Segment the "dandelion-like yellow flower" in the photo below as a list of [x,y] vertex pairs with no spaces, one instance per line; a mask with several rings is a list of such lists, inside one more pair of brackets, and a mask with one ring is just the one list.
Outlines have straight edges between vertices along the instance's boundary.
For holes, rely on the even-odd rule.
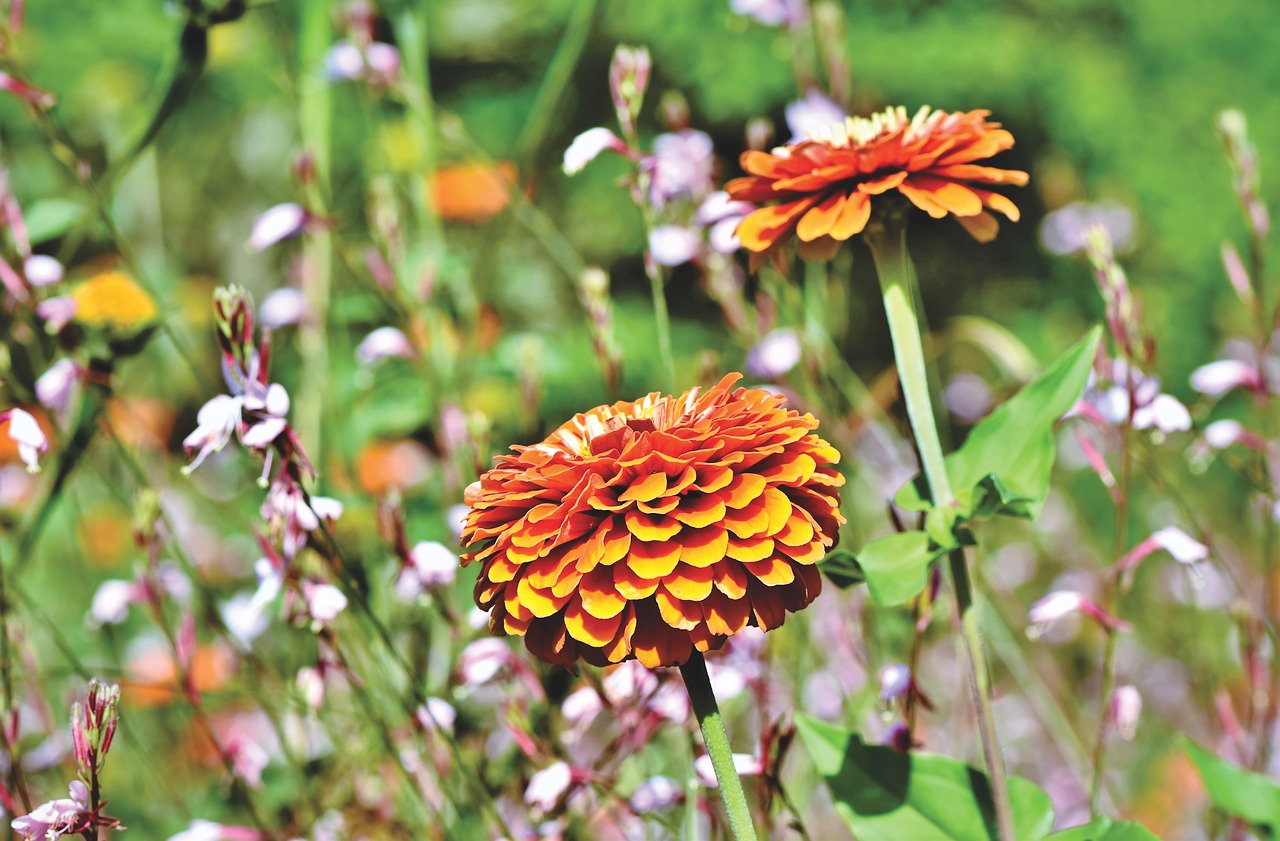
[[152,298],[135,282],[125,275],[115,272],[107,272],[93,277],[79,284],[70,294],[76,305],[74,320],[89,327],[112,329],[119,332],[135,331],[150,324],[157,314],[157,308]]
[[725,187],[732,199],[759,204],[777,202],[745,216],[737,232],[744,247],[759,254],[773,253],[794,235],[800,240],[801,254],[817,259],[830,258],[840,243],[863,231],[870,218],[874,197],[896,192],[935,218],[952,215],[979,241],[990,241],[999,229],[988,207],[1017,222],[1020,211],[1006,196],[975,185],[1026,184],[1029,176],[1023,171],[997,169],[977,163],[1013,146],[1015,138],[998,123],[987,121],[988,110],[950,113],[925,107],[909,119],[904,107],[890,108],[869,118],[852,117],[822,133],[770,152],[747,151],[740,162],[749,175],[729,182]]
[[822,585],[816,564],[835,543],[843,520],[839,510],[838,452],[815,434],[816,419],[782,407],[783,398],[761,388],[732,388],[741,375],[731,374],[705,393],[696,388],[674,398],[653,393],[637,401],[598,407],[571,419],[540,444],[515,448],[466,491],[470,513],[462,536],[470,551],[462,560],[483,565],[475,591],[476,604],[489,611],[493,632],[523,635],[530,651],[546,661],[569,666],[580,658],[599,666],[634,658],[651,667],[683,664],[696,650],[714,650],[749,624],[769,631],[817,597]]

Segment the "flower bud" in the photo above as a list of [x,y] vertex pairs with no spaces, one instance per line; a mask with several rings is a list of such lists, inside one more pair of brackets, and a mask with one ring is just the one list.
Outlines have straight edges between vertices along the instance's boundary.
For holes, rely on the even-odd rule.
[[619,45],[615,51],[609,70],[609,88],[619,123],[627,137],[635,137],[635,118],[640,112],[651,71],[651,59],[647,48]]

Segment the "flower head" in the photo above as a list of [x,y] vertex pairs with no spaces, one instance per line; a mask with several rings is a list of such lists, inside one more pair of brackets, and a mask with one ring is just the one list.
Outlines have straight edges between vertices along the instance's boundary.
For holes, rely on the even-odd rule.
[[[888,109],[869,118],[851,117],[825,130],[811,132],[808,139],[769,152],[745,151],[740,162],[749,175],[729,182],[726,188],[732,198],[757,203],[778,202],[758,209],[743,220],[737,234],[748,251],[769,254],[796,234],[807,257],[830,257],[839,243],[863,231],[870,218],[873,198],[896,192],[937,219],[952,214],[980,241],[990,241],[999,227],[988,207],[1015,221],[1020,217],[1017,207],[1005,196],[974,185],[1003,184],[1024,185],[1029,178],[1025,172],[994,168],[977,163],[1013,146],[1014,137],[997,123],[987,121],[987,110],[952,113],[932,110],[925,106],[910,119],[903,107]],[[876,199],[877,208],[883,206],[887,198]]]
[[77,286],[70,294],[75,303],[74,319],[87,326],[111,329],[123,333],[135,332],[148,325],[157,316],[157,307],[150,295],[131,279],[117,272],[108,272],[93,277]]
[[491,630],[524,636],[528,649],[546,661],[570,666],[580,658],[601,665],[635,658],[648,667],[683,664],[693,652],[713,650],[749,625],[771,630],[814,599],[822,587],[816,564],[836,541],[840,523],[838,452],[814,434],[815,418],[782,408],[782,398],[763,389],[732,388],[739,375],[733,373],[705,393],[695,388],[675,398],[651,394],[635,402],[621,402],[577,415],[542,442],[504,456],[466,492],[472,510],[462,536],[470,551],[463,562],[483,565],[475,590],[476,604],[490,612]]

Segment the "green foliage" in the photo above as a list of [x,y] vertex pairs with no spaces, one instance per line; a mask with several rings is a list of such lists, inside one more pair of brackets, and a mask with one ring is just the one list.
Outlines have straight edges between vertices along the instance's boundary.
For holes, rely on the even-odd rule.
[[[874,841],[909,838],[918,841],[989,841],[998,837],[988,779],[984,774],[949,757],[920,753],[904,754],[885,746],[867,745],[858,735],[805,716],[798,716],[797,726],[810,758],[827,783],[840,814],[860,841]],[[1045,837],[1052,827],[1053,811],[1049,796],[1028,780],[1015,777],[1009,779],[1015,837],[1029,841]]]
[[[1046,371],[976,425],[960,448],[946,458],[948,477],[956,490],[955,510],[958,521],[984,519],[999,514],[1031,519],[1037,516],[1047,494],[1055,449],[1052,433],[1054,423],[1076,403],[1084,389],[1101,336],[1101,327],[1095,327]],[[918,477],[899,490],[894,502],[908,511],[929,511],[932,505],[923,477]]]
[[880,605],[891,606],[905,603],[923,590],[927,582],[929,566],[947,549],[938,547],[925,532],[909,531],[888,536],[869,543],[856,555],[856,560],[865,577],[870,595]]
[[1218,808],[1255,826],[1268,828],[1272,838],[1280,831],[1280,785],[1265,776],[1245,770],[1227,762],[1186,737],[1181,737],[1181,745],[1196,767],[1212,801]]
[[1049,841],[1159,841],[1156,835],[1138,823],[1121,821],[1113,821],[1110,817],[1102,816],[1087,824],[1074,827],[1049,835]]
[[[1096,327],[1036,379],[976,425],[960,448],[946,458],[948,474],[957,491],[954,505],[935,507],[929,498],[924,476],[918,476],[899,491],[894,502],[905,510],[927,512],[925,530],[900,533],[871,542],[855,558],[873,599],[883,606],[902,604],[924,589],[930,564],[945,552],[973,540],[966,524],[998,515],[1032,519],[1039,513],[1047,494],[1055,453],[1053,425],[1076,402],[1084,389],[1102,332]],[[837,584],[844,587],[856,582],[846,568],[837,566]]]

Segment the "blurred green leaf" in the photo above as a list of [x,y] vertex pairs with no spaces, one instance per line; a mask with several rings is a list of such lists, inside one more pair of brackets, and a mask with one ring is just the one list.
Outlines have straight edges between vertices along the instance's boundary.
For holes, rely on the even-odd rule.
[[[1076,403],[1085,387],[1101,334],[1101,327],[1095,327],[1037,378],[977,424],[959,449],[946,458],[949,479],[956,490],[957,516],[960,521],[1003,514],[1026,518],[1036,517],[1047,493],[1055,451],[1052,429],[1055,422]],[[907,510],[928,511],[932,504],[922,475],[900,488],[894,503]]]
[[60,237],[79,221],[84,212],[83,204],[65,199],[43,199],[32,204],[25,210],[24,216],[29,238],[33,244],[40,244]]
[[[828,784],[838,811],[860,841],[911,839],[918,841],[989,841],[998,837],[988,778],[984,774],[949,757],[922,753],[905,754],[884,746],[866,745],[858,735],[800,714],[796,724],[812,762]],[[1009,783],[1015,836],[1022,841],[1044,838],[1052,828],[1053,812],[1049,796],[1028,780],[1011,776]]]
[[1110,817],[1102,816],[1087,824],[1074,827],[1049,835],[1049,841],[1159,841],[1157,836],[1140,824],[1133,822],[1113,821]]
[[1256,826],[1268,827],[1273,835],[1280,831],[1280,785],[1265,776],[1245,770],[1226,761],[1186,737],[1181,737],[1181,746],[1194,763],[1212,802],[1219,808]]

